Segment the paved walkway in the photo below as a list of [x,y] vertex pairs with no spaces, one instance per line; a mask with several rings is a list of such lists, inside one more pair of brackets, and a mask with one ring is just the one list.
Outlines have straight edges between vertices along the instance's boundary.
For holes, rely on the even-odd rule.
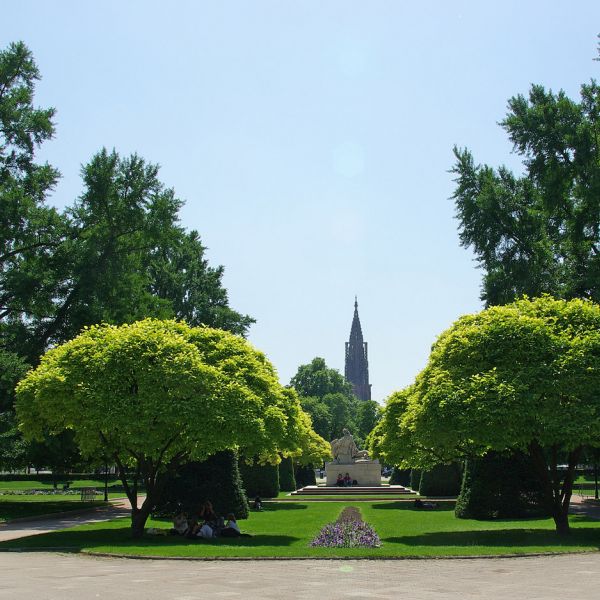
[[131,506],[127,499],[112,500],[109,506],[83,511],[79,514],[75,514],[42,518],[36,518],[29,520],[21,520],[10,523],[0,523],[0,541],[6,541],[32,535],[36,535],[80,525],[108,521],[117,518],[130,516]]
[[527,558],[454,560],[354,561],[286,561],[210,562],[109,559],[45,553],[11,554],[0,554],[0,600],[69,600],[73,599],[142,600],[202,600],[223,598],[273,600],[355,599],[466,600],[563,600],[567,598],[597,598],[600,575],[600,553]]

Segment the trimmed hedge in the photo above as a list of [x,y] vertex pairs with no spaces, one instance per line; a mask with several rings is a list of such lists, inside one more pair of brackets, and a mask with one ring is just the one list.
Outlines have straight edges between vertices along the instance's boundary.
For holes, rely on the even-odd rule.
[[462,476],[461,467],[458,463],[454,463],[449,465],[438,465],[431,469],[422,473],[419,489],[419,493],[424,496],[456,496],[460,493]]
[[[67,482],[77,480],[104,480],[104,473],[64,473],[60,474],[44,473],[37,474],[33,473],[28,474],[24,473],[5,473],[0,475],[0,481],[21,481],[25,482],[36,481],[47,483],[52,483],[55,479],[60,482]],[[108,481],[120,481],[118,475],[114,474],[108,474]]]
[[409,483],[410,481],[410,487],[413,491],[418,492],[419,490],[422,472],[421,470],[417,469],[411,469],[410,478]]
[[545,505],[541,483],[527,456],[520,452],[509,455],[489,452],[484,457],[467,461],[461,491],[456,504],[455,513],[458,518],[490,519],[499,518],[522,518],[538,516],[550,516],[551,512]]
[[259,464],[249,465],[242,460],[240,460],[239,466],[243,484],[247,497],[252,499],[257,496],[264,498],[270,498],[277,497],[280,491],[279,482],[279,472],[278,465],[257,465]]
[[215,513],[224,517],[229,513],[234,513],[236,518],[243,519],[248,517],[248,502],[242,486],[236,453],[229,450],[217,453],[202,462],[195,462],[185,465],[173,476],[166,480],[162,502],[155,509],[154,514],[164,516],[172,516],[182,510],[192,514],[197,514],[202,503],[209,499],[212,503]]
[[411,482],[411,469],[401,469],[394,465],[390,478],[389,483],[391,485],[395,485],[410,486]]
[[312,465],[296,465],[295,472],[295,478],[297,487],[299,488],[310,485],[316,485],[316,478],[315,471]]
[[282,458],[282,461],[278,464],[279,478],[279,486],[281,491],[296,491],[296,482],[294,472],[294,465],[292,457]]

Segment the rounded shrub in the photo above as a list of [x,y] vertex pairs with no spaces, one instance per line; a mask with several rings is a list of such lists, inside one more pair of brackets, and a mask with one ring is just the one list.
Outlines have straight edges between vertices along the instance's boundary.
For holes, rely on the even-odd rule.
[[522,453],[502,454],[495,452],[488,452],[485,456],[467,461],[461,491],[456,503],[455,514],[460,518],[490,519],[499,518],[526,518],[534,516],[550,516],[551,511],[545,504],[541,483],[527,456]]
[[243,484],[247,497],[252,498],[259,496],[262,498],[268,498],[277,497],[280,491],[279,482],[279,472],[278,465],[269,465],[271,464],[261,465],[257,464],[249,465],[242,460],[240,462],[240,471]]
[[315,471],[312,465],[296,465],[295,472],[295,478],[297,487],[299,488],[310,485],[316,485],[316,478]]
[[229,512],[235,514],[237,518],[244,519],[248,517],[248,502],[242,486],[242,481],[239,473],[237,456],[235,452],[229,450],[219,452],[202,462],[192,462],[185,465],[174,475],[166,480],[162,500],[155,510],[155,514],[165,516],[171,516],[182,510],[192,514],[197,514],[201,504],[207,500],[211,502],[216,513],[225,517]]
[[419,490],[422,471],[418,469],[411,469],[410,478],[410,487],[413,491],[418,492]]
[[411,482],[411,469],[401,469],[396,466],[392,469],[392,473],[389,482],[390,485],[395,485],[410,486]]
[[282,458],[282,461],[278,464],[279,478],[279,486],[281,491],[296,491],[296,484],[293,459],[290,457]]
[[422,473],[419,489],[419,493],[424,496],[456,496],[460,493],[462,476],[461,467],[457,462],[449,465],[438,465],[433,468]]

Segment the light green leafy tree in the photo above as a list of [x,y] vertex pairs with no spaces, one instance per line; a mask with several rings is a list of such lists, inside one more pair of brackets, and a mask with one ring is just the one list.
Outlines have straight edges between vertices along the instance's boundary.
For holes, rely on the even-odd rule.
[[382,420],[370,437],[371,447],[390,463],[426,468],[465,457],[481,456],[490,450],[521,450],[529,456],[542,482],[545,497],[559,533],[569,532],[568,512],[576,466],[585,445],[599,446],[600,439],[600,306],[580,299],[566,301],[544,296],[535,300],[523,299],[501,307],[492,307],[477,314],[464,316],[439,337],[432,350],[427,367],[419,374],[414,385],[390,397]]
[[[309,423],[304,418],[297,397],[279,385],[274,369],[265,357],[242,338],[221,330],[190,326],[178,322],[148,319],[122,326],[103,325],[87,328],[79,336],[47,352],[36,369],[30,372],[18,385],[16,407],[20,428],[30,438],[42,437],[46,430],[55,433],[66,430],[72,431],[84,457],[110,456],[117,466],[123,485],[132,505],[132,534],[140,537],[147,518],[160,496],[165,474],[187,461],[204,459],[221,450],[236,449],[244,454],[277,461],[279,453],[294,453],[302,450],[303,438]],[[146,497],[138,507],[138,486],[144,484]]]

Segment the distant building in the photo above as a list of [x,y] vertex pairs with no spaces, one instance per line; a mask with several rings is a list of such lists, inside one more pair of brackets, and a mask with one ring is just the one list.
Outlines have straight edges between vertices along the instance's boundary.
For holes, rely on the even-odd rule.
[[368,362],[368,346],[366,342],[363,342],[363,336],[358,313],[358,304],[355,297],[354,312],[349,341],[345,343],[345,377],[348,382],[352,384],[355,396],[361,400],[371,400],[371,384],[369,383]]

